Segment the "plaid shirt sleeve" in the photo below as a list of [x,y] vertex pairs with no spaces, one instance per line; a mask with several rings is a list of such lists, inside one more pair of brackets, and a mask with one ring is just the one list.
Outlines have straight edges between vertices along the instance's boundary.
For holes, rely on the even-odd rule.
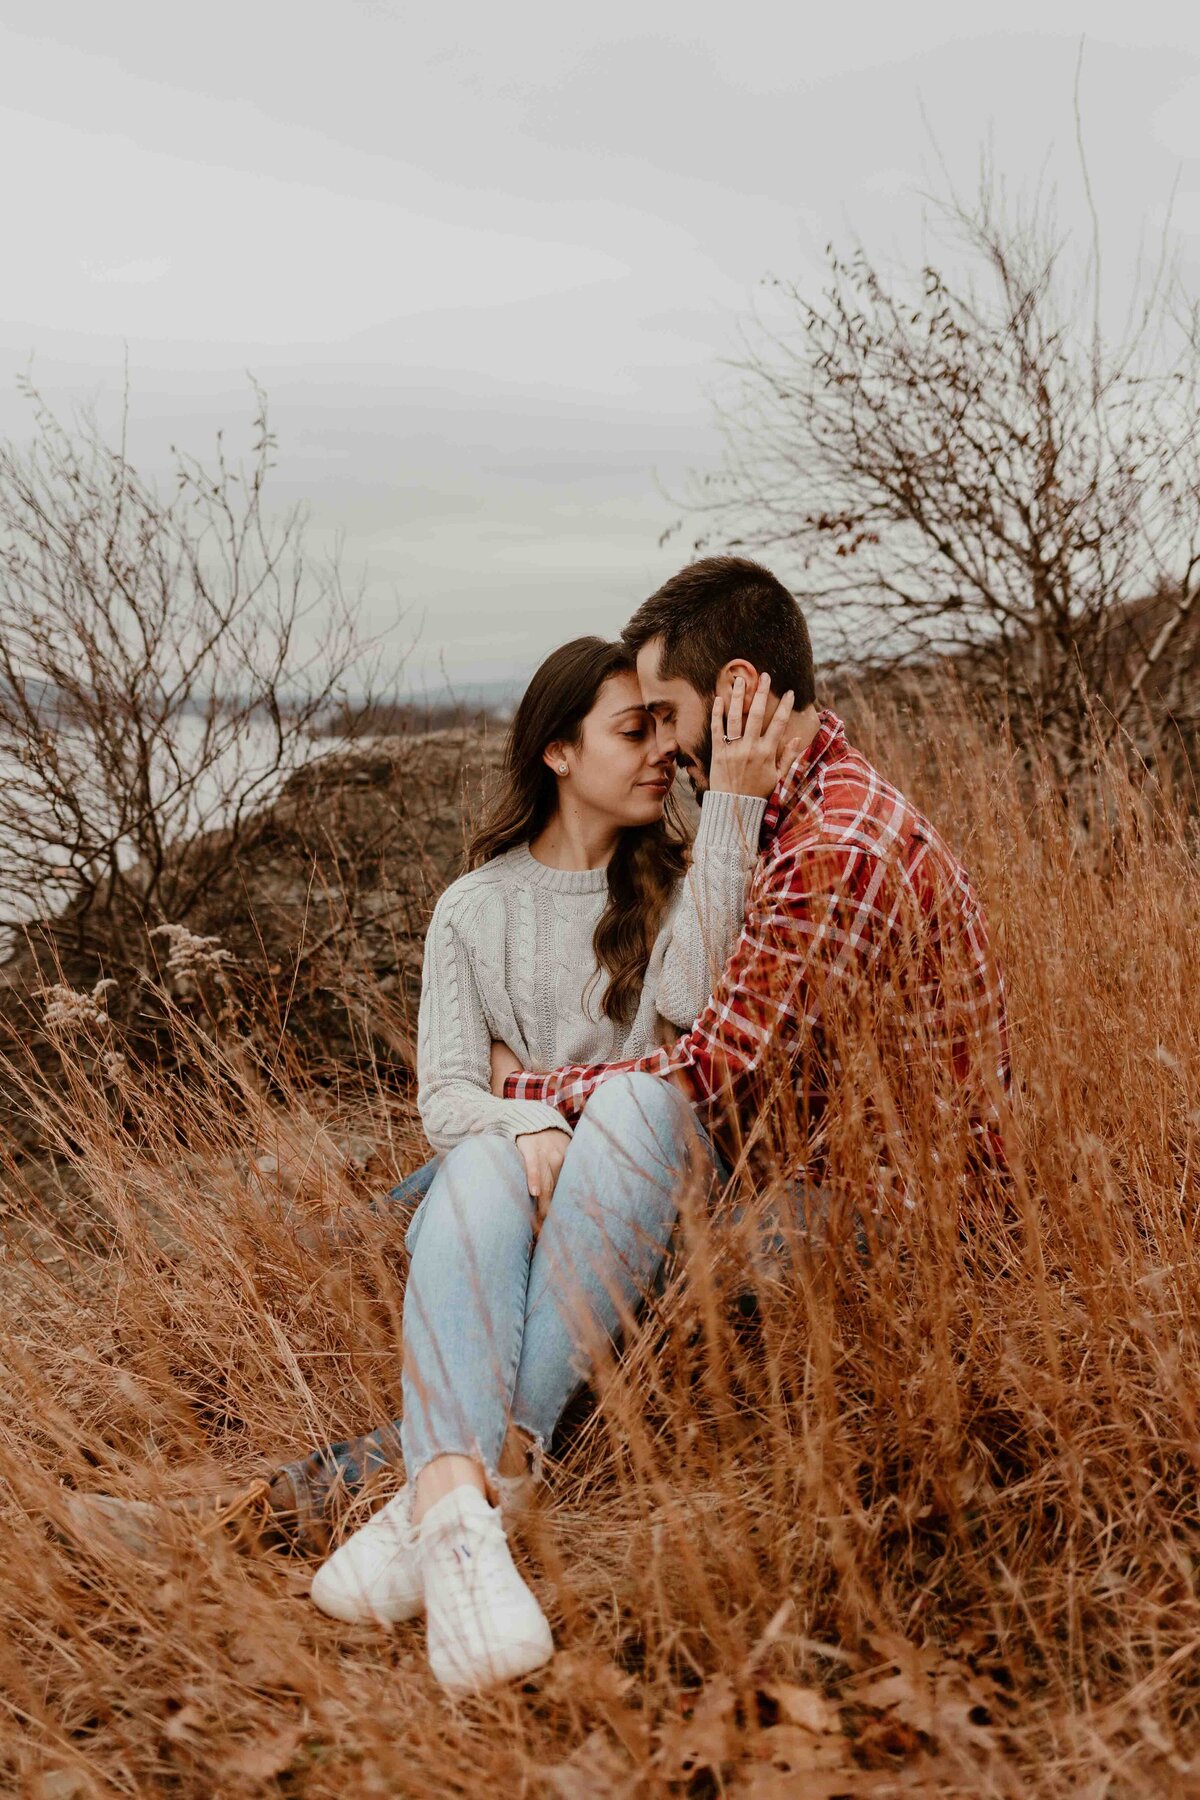
[[620,1073],[645,1072],[664,1077],[684,1073],[696,1104],[706,1105],[719,1097],[728,1103],[759,1069],[772,1047],[794,1055],[820,1014],[825,984],[852,964],[873,956],[892,909],[882,892],[888,874],[883,860],[849,843],[833,842],[794,853],[783,851],[760,867],[752,886],[743,930],[718,986],[691,1031],[670,1045],[636,1059],[606,1065],[566,1067],[547,1074],[520,1073],[505,1080],[505,1098],[542,1099],[574,1122],[599,1084]]

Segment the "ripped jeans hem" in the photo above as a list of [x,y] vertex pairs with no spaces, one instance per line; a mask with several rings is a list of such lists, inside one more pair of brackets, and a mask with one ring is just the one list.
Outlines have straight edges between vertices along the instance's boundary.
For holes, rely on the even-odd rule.
[[447,1456],[456,1456],[473,1463],[482,1470],[489,1498],[494,1506],[501,1506],[506,1491],[512,1493],[514,1483],[523,1486],[526,1481],[538,1484],[543,1480],[546,1449],[544,1436],[512,1419],[509,1425],[521,1434],[527,1459],[527,1469],[520,1475],[500,1475],[498,1466],[499,1456],[491,1462],[480,1452],[477,1442],[469,1448],[455,1447],[431,1449],[407,1475],[408,1484],[414,1488],[421,1475],[435,1461]]

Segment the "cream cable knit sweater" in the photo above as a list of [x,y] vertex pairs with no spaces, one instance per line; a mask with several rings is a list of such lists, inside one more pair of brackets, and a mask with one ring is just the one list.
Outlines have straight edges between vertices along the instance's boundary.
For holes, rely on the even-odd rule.
[[704,799],[689,873],[679,884],[652,952],[636,1017],[623,1027],[599,1012],[606,975],[585,992],[597,967],[591,941],[608,896],[606,870],[564,871],[544,866],[522,845],[456,880],[435,907],[426,940],[418,1034],[418,1103],[425,1131],[434,1148],[443,1152],[473,1133],[494,1132],[510,1138],[551,1127],[570,1130],[558,1111],[538,1101],[506,1101],[490,1094],[491,1041],[506,1042],[528,1070],[545,1071],[568,1064],[591,1064],[639,1057],[662,1040],[662,1021],[681,1030],[695,1022],[732,950],[742,925],[748,875],[755,859],[765,800],[711,791]]

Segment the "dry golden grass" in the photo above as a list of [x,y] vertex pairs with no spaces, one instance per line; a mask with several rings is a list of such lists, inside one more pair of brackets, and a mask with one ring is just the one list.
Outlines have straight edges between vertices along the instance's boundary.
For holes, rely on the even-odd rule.
[[[1015,1202],[965,1231],[949,1184],[931,1179],[899,1242],[868,1267],[838,1250],[758,1282],[755,1314],[733,1302],[748,1280],[737,1243],[716,1229],[704,1238],[568,1440],[524,1538],[524,1559],[554,1624],[560,1655],[528,1689],[452,1707],[427,1675],[419,1626],[388,1633],[326,1622],[305,1599],[309,1564],[241,1537],[218,1511],[168,1513],[146,1557],[71,1529],[71,1488],[145,1500],[235,1488],[314,1441],[363,1429],[397,1412],[403,1257],[395,1222],[366,1215],[366,1195],[420,1158],[413,1121],[364,1088],[331,1111],[297,1090],[291,1110],[261,1101],[250,1052],[179,1024],[191,1088],[141,1091],[133,1074],[103,1080],[104,1026],[60,1033],[73,1084],[56,1111],[61,1151],[86,1186],[87,1206],[63,1223],[17,1197],[3,1273],[0,1618],[0,1791],[52,1798],[99,1795],[719,1795],[1197,1793],[1200,1689],[1197,1157],[1200,1138],[1200,880],[1185,810],[1108,769],[1072,807],[1016,771],[1011,752],[946,706],[913,723],[867,715],[857,737],[960,847],[984,897],[1009,984],[1016,1073]],[[352,1128],[382,1146],[365,1175],[344,1167],[328,1133]],[[354,1221],[354,1240],[314,1248],[314,1226]]]

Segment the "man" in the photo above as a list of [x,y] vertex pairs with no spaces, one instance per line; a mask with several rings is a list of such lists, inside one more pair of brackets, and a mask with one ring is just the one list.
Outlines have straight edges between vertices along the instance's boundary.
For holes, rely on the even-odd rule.
[[904,986],[906,998],[889,1010],[908,1048],[942,1064],[965,1104],[965,1115],[982,1160],[1003,1162],[1000,1120],[1010,1081],[1003,983],[991,954],[982,915],[965,872],[928,821],[849,744],[837,715],[817,709],[810,638],[797,602],[769,571],[743,558],[713,556],[684,569],[639,608],[622,635],[637,657],[639,683],[660,737],[701,797],[706,785],[714,722],[736,737],[747,697],[770,682],[769,713],[789,691],[795,708],[777,785],[767,806],[742,937],[705,1010],[689,1033],[664,1049],[626,1064],[509,1075],[504,1096],[543,1100],[574,1120],[600,1084],[620,1073],[639,1071],[675,1079],[727,1143],[742,1140],[771,1076],[786,1072],[809,1130],[820,1124],[838,1059],[832,1039],[848,1031],[847,1006],[884,1024],[877,1001],[889,987]]
[[[740,941],[691,1032],[635,1062],[507,1074],[504,1095],[545,1101],[574,1122],[600,1087],[620,1077],[659,1076],[680,1086],[730,1168],[740,1157],[766,1159],[796,1195],[802,1227],[837,1175],[838,1109],[852,1089],[861,1103],[841,1123],[866,1174],[854,1208],[859,1235],[884,1227],[889,1207],[913,1204],[905,1126],[918,1115],[913,1092],[960,1138],[964,1169],[1003,1168],[1002,1120],[1010,1082],[1003,986],[969,879],[929,822],[848,743],[839,718],[817,708],[810,638],[799,606],[770,571],[744,558],[707,557],[678,573],[636,611],[625,632],[660,740],[703,799],[715,730],[735,739],[756,700],[769,717],[790,693],[793,712],[777,784],[766,808]],[[372,1468],[397,1461],[398,1432],[394,1426],[318,1452],[278,1473],[271,1490],[276,1507],[319,1538],[331,1485],[354,1489]],[[421,1197],[424,1171],[394,1195],[401,1202]]]

